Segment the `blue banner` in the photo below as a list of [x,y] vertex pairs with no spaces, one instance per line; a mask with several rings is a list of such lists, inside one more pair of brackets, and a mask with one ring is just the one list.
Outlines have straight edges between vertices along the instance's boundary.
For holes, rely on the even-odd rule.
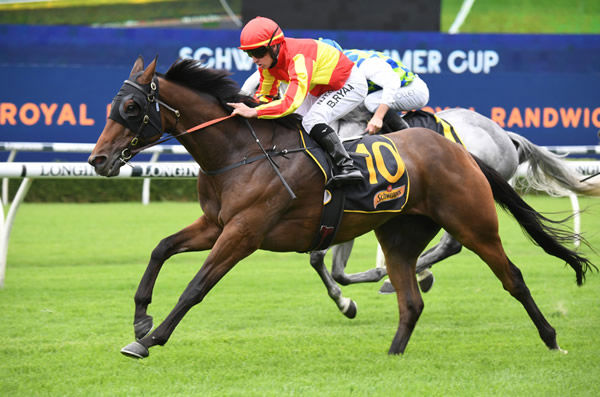
[[[468,107],[494,120],[503,127],[525,136],[538,145],[595,145],[599,143],[600,110],[600,35],[550,35],[450,34],[408,32],[302,31],[285,31],[289,37],[333,38],[345,48],[377,49],[401,61],[428,83],[431,96],[428,110],[436,111],[449,107]],[[256,69],[251,60],[238,48],[239,30],[205,30],[161,28],[93,28],[89,27],[0,25],[0,141],[77,142],[94,143],[104,126],[108,106],[124,80],[128,77],[135,58],[141,54],[147,62],[159,55],[158,70],[164,73],[178,57],[189,57],[201,60],[210,67],[230,70],[234,79],[241,84]]]

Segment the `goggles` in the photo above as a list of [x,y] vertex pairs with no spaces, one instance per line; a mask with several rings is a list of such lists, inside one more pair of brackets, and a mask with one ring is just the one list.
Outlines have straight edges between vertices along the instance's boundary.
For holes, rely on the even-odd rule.
[[245,50],[246,53],[249,57],[260,58],[264,57],[268,52],[269,48],[265,46],[261,46],[263,47],[254,48],[256,49]]

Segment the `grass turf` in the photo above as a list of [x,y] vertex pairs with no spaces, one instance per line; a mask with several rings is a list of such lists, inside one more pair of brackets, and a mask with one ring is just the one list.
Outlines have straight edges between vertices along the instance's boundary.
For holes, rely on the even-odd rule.
[[[565,355],[547,351],[523,308],[502,289],[501,285],[485,265],[471,252],[464,252],[434,267],[437,283],[424,297],[426,307],[403,357],[388,357],[386,352],[397,327],[396,298],[377,294],[378,285],[366,284],[343,287],[344,294],[358,301],[358,317],[350,321],[340,314],[308,262],[308,255],[257,252],[236,266],[199,305],[190,311],[164,347],[152,347],[150,357],[139,362],[120,355],[119,348],[132,341],[133,295],[153,246],[163,237],[190,223],[200,211],[195,203],[179,203],[43,204],[22,204],[11,239],[5,288],[0,291],[0,396],[53,395],[238,395],[253,396],[276,395],[466,395],[598,395],[600,388],[594,380],[600,375],[600,339],[599,274],[589,274],[587,284],[577,288],[572,270],[531,244],[508,215],[500,214],[501,232],[509,257],[520,267],[538,305],[557,331],[559,344],[570,353]],[[150,312],[158,322],[166,316],[207,254],[190,253],[172,257],[158,279]],[[371,233],[357,240],[348,271],[362,271],[373,265],[375,250],[375,239]],[[592,246],[600,244],[598,199],[581,199],[582,207],[589,207],[581,221]],[[540,211],[564,211],[570,208],[568,199],[527,196],[527,201]],[[598,255],[586,248],[581,250],[598,264]]]

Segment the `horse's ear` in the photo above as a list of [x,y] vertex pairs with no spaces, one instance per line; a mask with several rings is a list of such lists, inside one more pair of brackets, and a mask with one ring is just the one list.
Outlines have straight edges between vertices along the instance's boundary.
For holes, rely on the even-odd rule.
[[150,63],[138,80],[141,84],[147,84],[151,82],[155,73],[156,65],[158,56],[157,55],[151,63]]
[[132,69],[130,73],[130,79],[132,79],[134,75],[138,73],[143,70],[144,66],[143,56],[139,55],[134,64]]

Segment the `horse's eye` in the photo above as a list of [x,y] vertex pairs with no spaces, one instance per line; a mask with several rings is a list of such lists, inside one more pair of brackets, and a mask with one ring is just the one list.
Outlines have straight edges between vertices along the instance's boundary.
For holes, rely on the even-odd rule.
[[134,117],[138,116],[140,112],[140,108],[139,107],[135,102],[131,101],[132,102],[127,103],[124,109],[125,113],[127,117]]

